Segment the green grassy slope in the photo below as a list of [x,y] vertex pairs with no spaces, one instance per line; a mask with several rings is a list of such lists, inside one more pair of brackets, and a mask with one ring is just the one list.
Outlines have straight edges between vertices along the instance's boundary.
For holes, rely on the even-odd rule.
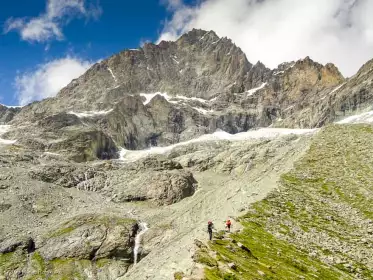
[[[199,253],[206,256],[197,261],[206,264],[205,275],[206,279],[373,279],[373,127],[368,125],[333,125],[325,128],[315,136],[309,150],[291,172],[282,176],[279,190],[272,193],[264,200],[254,204],[246,215],[240,218],[245,230],[211,242],[208,248],[202,248]],[[250,252],[241,248],[242,243]],[[206,255],[216,260],[216,263],[210,259]],[[235,267],[231,268],[233,262]]]

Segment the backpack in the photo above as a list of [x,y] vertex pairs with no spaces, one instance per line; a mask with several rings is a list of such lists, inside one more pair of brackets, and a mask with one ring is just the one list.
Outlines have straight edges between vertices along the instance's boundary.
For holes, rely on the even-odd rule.
[[208,230],[211,231],[212,231],[213,224],[211,223],[209,224],[208,225]]

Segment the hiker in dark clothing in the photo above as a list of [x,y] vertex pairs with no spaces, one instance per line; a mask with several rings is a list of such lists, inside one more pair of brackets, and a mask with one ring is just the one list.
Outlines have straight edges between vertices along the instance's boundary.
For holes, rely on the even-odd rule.
[[212,231],[214,227],[213,223],[210,221],[208,222],[208,226],[207,230],[209,234],[209,240],[212,240]]

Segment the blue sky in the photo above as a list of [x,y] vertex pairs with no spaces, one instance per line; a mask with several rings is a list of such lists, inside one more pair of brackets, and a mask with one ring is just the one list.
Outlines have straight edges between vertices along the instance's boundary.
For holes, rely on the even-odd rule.
[[[102,0],[98,2],[94,1],[82,1],[86,10],[94,9],[97,14],[91,17],[72,10],[65,14],[65,19],[61,20],[60,28],[64,38],[50,38],[45,40],[22,38],[18,29],[6,30],[10,17],[14,21],[19,18],[25,18],[25,22],[29,22],[33,18],[42,17],[46,12],[47,0],[18,0],[16,1],[2,1],[0,11],[0,21],[3,31],[0,37],[0,103],[11,105],[18,104],[16,78],[30,78],[42,65],[55,60],[68,57],[85,61],[94,62],[101,58],[105,58],[126,48],[136,48],[144,41],[156,41],[162,30],[164,21],[169,15],[166,6],[158,0],[140,0],[136,1],[118,0]],[[82,0],[72,0],[78,3]],[[26,83],[23,87],[29,86]],[[66,0],[57,0],[62,2]]]

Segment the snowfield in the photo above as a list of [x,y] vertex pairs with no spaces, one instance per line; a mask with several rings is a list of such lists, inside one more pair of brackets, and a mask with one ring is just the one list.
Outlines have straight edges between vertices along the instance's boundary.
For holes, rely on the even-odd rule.
[[368,111],[370,112],[365,112],[360,114],[351,116],[341,120],[342,121],[338,121],[337,124],[349,124],[368,123],[373,123],[373,111]]
[[166,93],[157,92],[155,93],[140,93],[140,96],[142,96],[146,98],[146,100],[142,103],[145,105],[146,105],[157,95],[159,95],[163,97],[170,103],[174,103],[175,104],[179,102],[175,101],[170,101],[171,98],[172,100],[172,96],[170,96]]
[[75,115],[80,118],[86,118],[98,116],[103,115],[105,115],[111,112],[114,109],[109,109],[111,110],[103,111],[93,111],[79,112],[75,112],[71,111],[67,113],[70,114],[71,114]]
[[157,95],[159,95],[163,97],[170,103],[177,104],[184,101],[200,101],[198,102],[205,103],[209,101],[201,98],[193,97],[187,97],[179,95],[175,96],[171,96],[166,93],[157,92],[155,93],[140,93],[140,96],[142,96],[146,98],[146,100],[142,103],[145,105],[146,105]]
[[230,134],[224,131],[217,131],[211,134],[206,134],[194,139],[187,141],[164,147],[152,147],[148,149],[144,150],[128,150],[123,148],[120,152],[120,160],[132,162],[153,154],[164,154],[171,151],[176,147],[187,145],[193,143],[213,141],[220,141],[224,140],[233,141],[241,141],[259,139],[271,139],[279,137],[284,135],[295,134],[297,135],[314,133],[318,129],[296,129],[274,128],[260,128],[260,129],[234,134]]
[[253,95],[253,94],[261,89],[263,89],[267,84],[268,83],[263,83],[262,85],[256,88],[251,89],[247,91],[246,90],[247,96],[249,96]]

